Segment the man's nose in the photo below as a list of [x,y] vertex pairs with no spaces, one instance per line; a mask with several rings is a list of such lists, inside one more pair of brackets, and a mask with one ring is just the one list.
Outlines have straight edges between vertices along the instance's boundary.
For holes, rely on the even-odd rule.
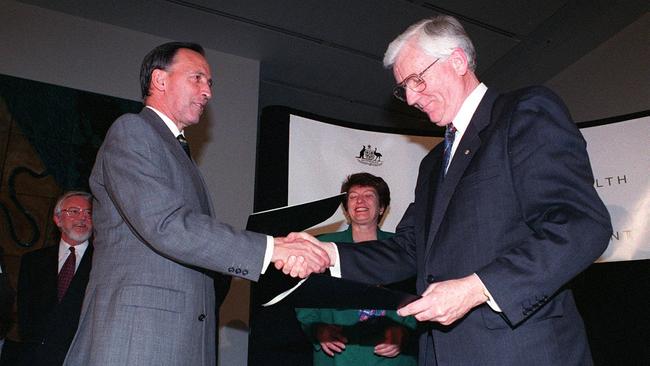
[[406,101],[408,105],[413,106],[419,109],[421,109],[421,108],[418,103],[417,103],[420,98],[420,93],[412,90],[411,89],[407,87],[405,90]]
[[203,88],[201,92],[202,95],[207,99],[211,99],[212,95],[211,91],[211,87],[206,84]]

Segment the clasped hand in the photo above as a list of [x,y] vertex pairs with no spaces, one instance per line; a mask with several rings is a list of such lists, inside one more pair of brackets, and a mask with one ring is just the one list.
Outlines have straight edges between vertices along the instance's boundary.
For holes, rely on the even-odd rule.
[[[319,343],[323,352],[333,358],[336,353],[340,353],[345,350],[348,339],[344,336],[343,331],[341,326],[329,324],[318,324],[316,327],[315,336]],[[390,358],[396,357],[400,354],[403,341],[405,334],[405,330],[400,326],[390,326],[385,329],[382,340],[374,348],[374,353],[380,356]]]
[[329,255],[320,245],[304,239],[295,234],[288,237],[278,237],[274,238],[274,249],[271,261],[275,264],[275,268],[292,277],[297,277],[304,278],[313,273],[322,273],[329,267],[331,263]]

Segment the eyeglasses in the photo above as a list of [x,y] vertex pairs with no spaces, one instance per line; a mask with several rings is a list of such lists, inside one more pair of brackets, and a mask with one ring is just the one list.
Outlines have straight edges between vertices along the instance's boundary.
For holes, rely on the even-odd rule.
[[401,82],[394,87],[393,92],[394,97],[403,102],[407,102],[406,92],[406,88],[418,93],[424,91],[426,88],[426,82],[422,77],[424,73],[436,63],[440,59],[438,58],[434,61],[422,71],[418,74],[412,74],[408,76]]
[[76,218],[81,217],[83,213],[84,214],[88,217],[92,217],[92,210],[88,209],[84,209],[73,207],[72,208],[64,209],[60,210],[63,212],[69,217]]

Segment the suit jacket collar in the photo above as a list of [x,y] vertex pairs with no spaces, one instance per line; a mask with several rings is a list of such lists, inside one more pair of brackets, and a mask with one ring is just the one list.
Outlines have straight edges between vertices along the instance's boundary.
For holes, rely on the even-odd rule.
[[[44,253],[42,267],[38,270],[40,274],[39,276],[42,282],[42,288],[46,293],[46,297],[53,307],[61,303],[57,302],[58,270],[58,264],[59,242],[55,245],[49,245],[42,249]],[[68,289],[61,302],[67,302],[66,298],[72,298],[76,296],[70,294],[75,294],[86,287],[91,266],[93,249],[92,241],[89,240],[88,246],[85,251]]]
[[192,161],[187,156],[187,155],[172,132],[158,115],[151,109],[145,106],[140,114],[144,119],[151,123],[152,126],[160,136],[163,141],[169,146],[174,155],[181,163],[189,168],[189,167],[194,165]]
[[[70,284],[67,291],[61,301],[61,304],[70,301],[75,301],[82,297],[89,279],[90,269],[91,271],[92,257],[94,248],[90,241],[89,244],[85,252]],[[56,286],[55,288],[55,294],[56,292]]]
[[150,108],[144,107],[140,113],[143,118],[151,124],[154,129],[160,136],[166,145],[168,145],[176,160],[188,171],[198,193],[201,197],[200,201],[205,212],[212,216],[213,210],[211,201],[205,189],[205,182],[193,160],[189,158],[174,135],[161,118]]
[[472,117],[472,118],[460,142],[444,179],[441,179],[442,167],[442,154],[440,153],[440,158],[436,159],[433,177],[438,177],[439,179],[433,179],[431,183],[436,187],[431,194],[433,195],[433,207],[429,208],[433,210],[431,217],[431,222],[427,238],[425,257],[429,255],[432,244],[454,192],[466,169],[474,156],[479,149],[482,142],[479,134],[490,124],[493,106],[498,96],[497,92],[489,88]]

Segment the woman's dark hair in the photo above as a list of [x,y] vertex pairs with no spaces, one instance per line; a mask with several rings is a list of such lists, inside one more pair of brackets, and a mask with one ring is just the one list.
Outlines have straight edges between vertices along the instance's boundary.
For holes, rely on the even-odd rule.
[[[380,207],[386,209],[390,203],[390,191],[386,182],[380,177],[365,172],[363,173],[356,173],[348,176],[341,186],[341,192],[348,193],[353,186],[366,186],[374,188],[378,195],[379,203]],[[342,199],[343,208],[347,211],[347,196]]]

